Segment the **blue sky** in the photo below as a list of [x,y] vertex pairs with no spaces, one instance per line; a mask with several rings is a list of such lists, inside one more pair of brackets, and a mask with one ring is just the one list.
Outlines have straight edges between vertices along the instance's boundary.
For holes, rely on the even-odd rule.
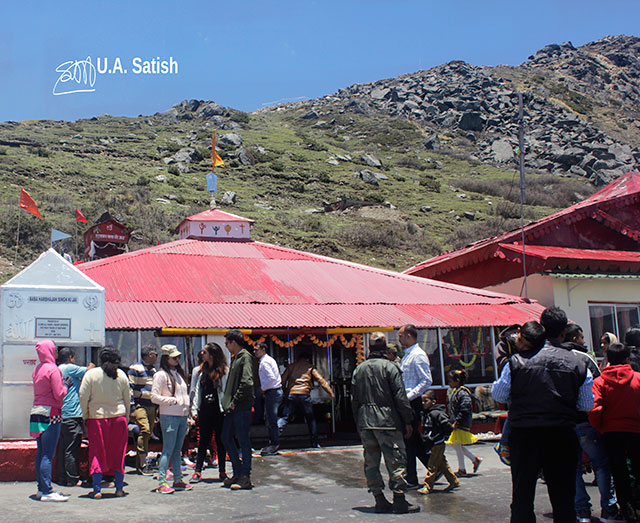
[[[137,1],[133,0],[40,2],[24,0],[3,4],[0,19],[0,121],[32,119],[72,120],[104,114],[135,116],[163,111],[184,99],[205,99],[248,112],[269,103],[324,96],[349,85],[388,78],[460,59],[476,65],[519,64],[545,44],[571,41],[576,46],[613,34],[633,35],[640,17],[640,3],[636,0],[540,0],[528,2],[494,0],[441,2],[434,0],[281,0]],[[110,67],[118,57],[128,74],[96,74],[92,92],[53,96],[53,87],[61,73],[55,70],[65,62],[89,58],[95,67],[98,57]],[[173,60],[179,65],[177,74],[133,74],[133,58]],[[58,92],[69,90],[73,82],[66,82]]]

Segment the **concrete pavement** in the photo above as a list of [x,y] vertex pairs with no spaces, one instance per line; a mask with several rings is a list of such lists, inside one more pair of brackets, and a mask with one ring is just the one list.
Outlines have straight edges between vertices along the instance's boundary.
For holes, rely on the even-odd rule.
[[[490,443],[479,443],[470,448],[484,460],[476,476],[461,478],[462,487],[451,492],[442,492],[447,483],[442,479],[436,486],[436,491],[427,496],[412,492],[408,495],[410,502],[421,505],[421,512],[413,515],[377,515],[373,513],[373,498],[366,490],[363,473],[362,450],[360,446],[330,447],[314,450],[283,451],[282,455],[254,458],[252,479],[255,485],[253,491],[231,491],[209,478],[217,477],[217,470],[206,469],[203,475],[205,481],[194,486],[193,491],[162,495],[153,492],[157,482],[149,477],[142,477],[127,469],[125,490],[130,494],[123,498],[110,497],[114,489],[104,489],[105,498],[96,501],[88,497],[89,489],[79,487],[58,489],[73,496],[67,503],[43,503],[35,500],[36,483],[0,483],[0,522],[40,521],[48,523],[78,521],[123,521],[132,522],[155,521],[224,521],[234,520],[266,522],[312,520],[344,521],[355,520],[376,522],[392,520],[476,523],[508,521],[511,492],[510,470],[500,463]],[[549,521],[550,506],[544,485],[538,485],[536,511],[539,521]],[[458,469],[455,454],[447,449],[447,457],[453,469]],[[595,505],[600,504],[596,487],[587,487]],[[424,469],[419,466],[419,472],[424,478]]]

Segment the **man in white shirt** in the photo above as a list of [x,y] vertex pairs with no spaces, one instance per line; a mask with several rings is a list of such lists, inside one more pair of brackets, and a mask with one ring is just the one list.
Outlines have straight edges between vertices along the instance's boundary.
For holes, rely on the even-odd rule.
[[255,357],[259,360],[259,371],[260,385],[264,400],[264,407],[266,422],[269,434],[269,445],[260,451],[262,456],[276,454],[279,447],[279,431],[277,423],[278,417],[278,408],[282,400],[283,395],[281,378],[278,366],[274,358],[267,354],[267,345],[262,342],[255,344],[254,353]]
[[412,434],[406,441],[407,459],[407,480],[410,489],[418,488],[419,484],[417,476],[416,457],[427,467],[429,458],[419,433],[418,426],[420,422],[422,409],[421,395],[429,389],[432,382],[429,359],[427,355],[417,342],[417,328],[409,323],[401,328],[398,335],[398,339],[404,350],[401,362],[402,377],[405,385],[405,389],[411,406],[414,412],[414,417],[412,423]]

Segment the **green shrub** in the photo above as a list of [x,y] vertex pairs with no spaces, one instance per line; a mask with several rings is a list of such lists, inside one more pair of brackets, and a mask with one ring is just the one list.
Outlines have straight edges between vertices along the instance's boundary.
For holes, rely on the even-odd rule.
[[168,170],[168,173],[173,175],[178,176],[181,174],[180,171],[176,165],[170,165],[167,170]]
[[167,183],[173,187],[177,188],[182,186],[182,181],[177,177],[173,177],[175,178],[170,178]]
[[250,121],[250,115],[247,113],[237,110],[231,110],[230,113],[230,119],[235,122],[239,123],[248,124]]
[[331,179],[327,172],[326,174],[324,171],[320,173],[318,177],[318,180],[323,183],[327,183],[331,182]]
[[290,187],[292,191],[299,193],[304,193],[305,191],[305,185],[302,181],[298,181],[296,180],[291,182]]
[[141,186],[145,186],[149,185],[150,181],[146,176],[141,175],[141,176],[138,177],[136,181],[136,185]]
[[270,165],[273,170],[277,172],[282,172],[285,170],[285,166],[283,162],[277,159],[270,161]]

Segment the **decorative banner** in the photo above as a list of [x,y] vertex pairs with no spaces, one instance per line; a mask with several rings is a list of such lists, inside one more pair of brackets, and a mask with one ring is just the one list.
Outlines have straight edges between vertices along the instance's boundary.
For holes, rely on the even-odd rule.
[[216,151],[215,146],[215,131],[214,129],[212,136],[212,171],[215,171],[215,167],[219,166],[223,167],[225,166],[224,162],[221,158]]
[[19,207],[24,209],[29,212],[41,219],[42,217],[35,202],[25,190],[21,187],[21,191]]
[[87,219],[86,218],[81,211],[77,208],[76,207],[76,212],[75,214],[77,223],[78,222],[83,223],[87,223]]
[[52,244],[57,241],[72,237],[72,235],[63,232],[52,228],[51,233],[51,244]]
[[213,173],[209,173],[206,177],[207,183],[207,191],[209,192],[213,192],[217,190],[217,175],[216,175],[212,172]]
[[265,342],[268,336],[279,347],[289,349],[300,343],[307,336],[311,342],[321,348],[327,348],[335,343],[339,339],[342,345],[346,348],[356,348],[357,364],[364,360],[364,339],[362,334],[353,334],[348,342],[343,334],[337,334],[333,335],[326,340],[320,340],[317,336],[301,334],[285,342],[278,335],[261,335],[258,339],[254,340],[245,334],[244,339],[252,347],[261,342]]

